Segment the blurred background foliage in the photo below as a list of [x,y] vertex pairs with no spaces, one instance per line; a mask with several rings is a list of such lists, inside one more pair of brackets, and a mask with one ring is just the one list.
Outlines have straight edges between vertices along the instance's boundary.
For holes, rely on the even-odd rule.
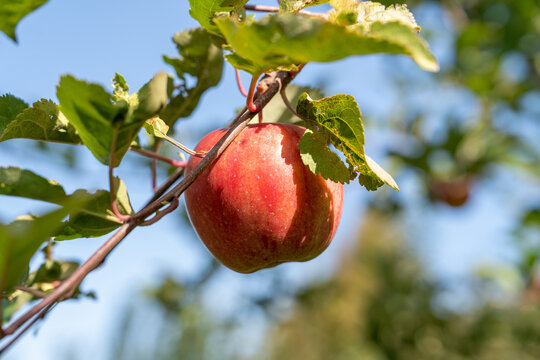
[[[266,285],[263,291],[249,293],[229,311],[213,310],[210,304],[218,302],[210,289],[222,280],[222,268],[211,260],[199,277],[187,280],[167,276],[156,286],[145,290],[144,295],[126,308],[111,348],[111,359],[515,359],[540,359],[540,279],[537,274],[540,252],[540,200],[532,197],[520,206],[514,229],[505,235],[518,255],[512,265],[480,266],[474,275],[460,281],[459,288],[465,289],[467,301],[461,301],[450,283],[430,274],[410,239],[412,229],[405,219],[411,205],[403,196],[381,192],[372,197],[369,209],[358,215],[362,220],[357,239],[343,254],[338,267],[328,278],[293,286],[283,279],[278,272],[266,272],[259,277]],[[540,3],[536,0],[451,0],[435,1],[414,0],[405,2],[416,14],[428,10],[439,17],[422,23],[423,33],[431,44],[449,46],[439,74],[416,78],[398,65],[390,74],[405,110],[394,114],[382,128],[392,136],[386,150],[392,157],[397,174],[410,175],[418,185],[418,199],[425,213],[440,210],[442,206],[457,212],[462,211],[485,183],[502,177],[504,185],[497,198],[501,207],[512,201],[514,191],[537,189],[540,178],[539,146],[540,96]],[[442,87],[464,95],[468,103],[461,108],[443,108],[434,117],[427,95]],[[444,94],[434,101],[445,102]],[[149,323],[159,326],[145,330]],[[382,0],[387,6],[395,2]]]

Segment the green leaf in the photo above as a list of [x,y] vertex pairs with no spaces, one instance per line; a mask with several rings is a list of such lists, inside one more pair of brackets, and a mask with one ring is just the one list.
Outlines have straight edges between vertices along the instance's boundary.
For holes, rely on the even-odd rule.
[[153,136],[163,138],[167,137],[167,133],[169,129],[169,127],[164,121],[157,117],[154,117],[154,118],[147,120],[144,125],[144,129],[148,132],[147,133]]
[[331,151],[325,141],[324,137],[319,133],[307,129],[300,140],[299,147],[301,156],[303,163],[307,165],[314,174],[320,174],[323,178],[342,183],[348,183],[351,179],[355,177],[339,157],[338,155]]
[[70,212],[74,211],[78,205],[73,202],[59,209],[40,217],[28,216],[22,217],[8,225],[0,225],[0,293],[11,288],[19,282],[19,280],[26,270],[30,260],[41,244],[54,235],[55,232],[62,227],[62,219]]
[[321,62],[332,62],[349,56],[379,53],[402,54],[411,56],[418,65],[426,70],[433,71],[438,70],[438,65],[426,44],[417,34],[415,30],[399,22],[372,22],[368,29],[360,25],[349,26],[320,19],[296,14],[278,14],[265,17],[258,21],[248,21],[241,23],[225,18],[216,19],[216,23],[233,49],[234,56],[229,55],[225,56],[234,66],[255,74],[259,72],[289,67],[293,65],[312,61]]
[[[102,236],[111,232],[118,228],[121,224],[114,216],[111,208],[110,195],[109,191],[99,190],[94,193],[89,193],[85,190],[78,190],[69,197],[83,201],[85,205],[80,211],[72,213],[64,225],[55,235],[55,240],[69,240],[83,237],[86,238]],[[115,191],[118,210],[125,215],[130,215],[134,212],[131,205],[125,184],[119,179],[115,177]]]
[[[119,220],[115,218],[110,205],[110,195],[109,191],[99,190],[94,193],[89,193],[85,190],[78,190],[68,196],[62,187],[54,181],[48,180],[30,171],[13,167],[5,168],[0,166],[0,195],[17,196],[62,205],[66,203],[76,203],[81,205],[71,212],[69,218],[54,235],[57,240],[64,240],[85,237],[93,237],[107,234],[120,226]],[[126,187],[120,179],[115,178],[115,192],[118,209],[122,214],[129,215],[133,213]]]
[[14,167],[0,167],[0,195],[5,195],[21,197],[58,204],[66,199],[66,194],[63,188],[59,184],[54,181],[43,178],[30,171]]
[[42,99],[41,101],[35,102],[31,108],[27,108],[14,119],[8,123],[4,130],[0,134],[0,141],[3,141],[16,138],[23,138],[37,140],[67,143],[70,144],[80,144],[81,140],[78,135],[76,130],[67,120],[63,114],[59,112],[57,105],[53,101]]
[[0,97],[0,134],[3,133],[7,125],[13,121],[16,117],[19,114],[29,106],[22,100],[10,94],[6,94],[1,96]]
[[216,26],[214,20],[215,16],[228,16],[232,11],[242,12],[241,10],[248,0],[189,0],[190,8],[190,15],[201,24],[200,25],[210,33],[221,37],[219,30]]
[[[72,75],[61,76],[60,82],[57,88],[57,96],[59,100],[61,110],[69,121],[77,130],[82,141],[102,164],[108,164],[110,151],[114,133],[113,122],[118,116],[122,116],[112,102],[111,96],[102,86],[75,79]],[[119,163],[121,156],[115,156],[116,161]],[[117,141],[125,146],[126,141]],[[124,152],[128,150],[125,147]]]
[[306,127],[314,132],[316,136],[306,133],[301,140],[301,148],[302,158],[307,160],[306,165],[334,181],[342,181],[345,177],[342,167],[336,162],[335,158],[329,157],[330,164],[318,163],[327,161],[321,144],[332,144],[338,150],[343,153],[349,166],[350,180],[359,175],[359,182],[369,190],[374,190],[386,183],[395,189],[399,190],[393,179],[364,153],[364,131],[359,108],[353,97],[349,95],[337,95],[319,100],[312,100],[306,92],[299,97],[297,108],[297,113],[306,121]]
[[138,106],[134,114],[135,119],[138,121],[145,121],[156,114],[163,109],[167,102],[168,98],[169,75],[164,72],[161,72],[156,75],[138,91]]
[[393,177],[372,159],[368,155],[364,155],[368,166],[372,172],[369,176],[365,176],[361,175],[359,178],[360,183],[368,188],[368,186],[373,186],[372,183],[377,184],[379,183],[378,179],[382,180],[382,182],[388,185],[399,192],[399,188]]
[[307,7],[312,6],[323,4],[328,2],[330,0],[282,0],[280,3],[280,12],[297,12]]
[[26,292],[16,291],[17,292],[16,296],[12,299],[10,295],[9,299],[4,299],[0,297],[0,301],[2,301],[3,309],[3,320],[2,318],[4,324],[8,323],[13,315],[23,306],[34,299],[34,296]]
[[47,2],[47,0],[2,0],[0,3],[0,31],[4,32],[9,37],[16,42],[17,41],[15,33],[15,29],[19,21],[25,16]]
[[[207,31],[201,28],[197,28],[184,31],[175,35],[173,39],[180,54],[180,58],[163,57],[165,62],[174,67],[176,73],[180,81],[178,88],[174,93],[168,105],[161,111],[160,116],[167,124],[171,126],[180,118],[189,116],[197,106],[203,93],[210,88],[216,86],[221,80],[223,68],[223,61],[222,50],[212,43],[211,39]],[[187,84],[188,76],[196,79],[195,85]]]
[[112,80],[113,84],[114,91],[113,92],[113,100],[116,101],[122,100],[127,100],[129,97],[129,87],[125,79],[121,74],[117,73],[115,73],[115,75]]
[[113,141],[116,135],[116,145],[114,151],[114,166],[118,166],[140,130],[145,120],[151,117],[160,110],[165,101],[163,96],[167,94],[166,73],[159,73],[141,89],[142,101],[120,92],[127,89],[124,78],[117,74],[113,80],[115,84],[115,97],[117,101],[113,103],[113,98],[102,86],[75,79],[73,76],[67,75],[62,77],[57,88],[57,96],[60,102],[60,110],[77,131],[82,141],[90,150],[98,160],[104,164],[109,164]]
[[358,2],[355,0],[330,0],[330,4],[335,8],[329,13],[329,19],[337,22],[341,22],[346,19],[352,19],[352,22],[348,21],[344,22],[348,25],[357,25],[361,27],[366,31],[369,31],[372,24],[376,22],[383,23],[398,22],[416,31],[421,29],[416,22],[413,15],[408,9],[406,4],[397,4],[386,7],[380,3],[368,1]]

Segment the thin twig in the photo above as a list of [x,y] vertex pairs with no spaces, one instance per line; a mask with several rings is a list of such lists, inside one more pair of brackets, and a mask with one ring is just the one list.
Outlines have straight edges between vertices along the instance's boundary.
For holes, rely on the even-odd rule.
[[145,156],[168,163],[169,164],[176,167],[185,167],[187,163],[186,161],[182,161],[174,159],[172,159],[154,152],[145,150],[141,148],[139,148],[129,147],[130,150]]
[[299,118],[303,120],[307,120],[305,118],[299,115],[290,103],[286,95],[286,87],[281,86],[281,82],[278,78],[278,80],[280,84],[280,89],[279,91],[283,102],[287,109],[294,115]]
[[179,168],[170,176],[165,181],[160,187],[155,190],[154,194],[150,200],[149,200],[145,206],[145,207],[159,198],[181,177],[182,177],[185,171],[185,168]]
[[39,290],[24,286],[14,286],[13,288],[27,293],[39,298],[43,298],[46,294],[45,292]]
[[171,204],[168,207],[161,211],[158,211],[156,215],[152,218],[141,223],[140,222],[140,226],[148,226],[153,224],[158,221],[166,215],[172,212],[179,207],[179,199],[175,198]]

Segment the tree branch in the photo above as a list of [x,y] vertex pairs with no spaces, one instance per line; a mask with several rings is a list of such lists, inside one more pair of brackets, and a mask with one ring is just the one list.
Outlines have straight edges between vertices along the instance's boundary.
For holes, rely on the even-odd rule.
[[[150,201],[137,213],[131,216],[97,251],[70,276],[51,292],[45,296],[31,308],[12,323],[0,333],[0,339],[13,334],[20,328],[29,321],[32,321],[16,335],[1,351],[5,351],[10,346],[25,332],[42,316],[47,309],[63,299],[68,294],[78,287],[85,277],[103,262],[109,254],[131,231],[142,223],[151,215],[157,212],[167,203],[176,203],[179,197],[196,179],[210,165],[214,162],[241,131],[247,126],[249,122],[256,114],[251,112],[245,107],[233,121],[228,131],[212,148],[187,176],[179,183],[164,195],[162,195],[183,173],[184,169],[180,168],[158,189]],[[257,93],[255,103],[258,107],[263,108],[281,88],[286,86],[296,74],[282,71],[265,75],[261,81],[261,89],[267,89],[262,93]]]
[[138,225],[132,221],[128,221],[119,228],[114,235],[110,238],[83,264],[69,277],[50,293],[19,318],[9,325],[4,331],[5,335],[13,334],[19,328],[44,309],[58,301],[67,293],[78,286],[86,276],[89,273],[97,267],[100,263],[104,261],[106,257],[125,237],[130,232]]

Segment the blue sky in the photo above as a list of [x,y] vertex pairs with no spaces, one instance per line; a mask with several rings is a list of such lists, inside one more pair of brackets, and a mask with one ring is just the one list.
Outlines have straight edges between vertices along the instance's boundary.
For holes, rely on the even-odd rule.
[[[115,72],[123,74],[132,90],[136,90],[156,73],[163,70],[173,72],[161,59],[162,54],[175,55],[176,50],[171,40],[174,33],[197,25],[189,16],[187,1],[160,0],[151,2],[119,0],[113,1],[74,2],[66,0],[50,0],[47,4],[21,21],[17,29],[18,45],[0,33],[0,94],[11,93],[31,103],[42,98],[56,99],[55,89],[61,74],[70,73],[77,77],[109,87]],[[194,275],[207,259],[206,251],[189,228],[178,220],[178,215],[172,215],[152,227],[137,229],[112,254],[105,265],[90,275],[82,288],[97,291],[98,301],[85,300],[60,304],[40,327],[37,337],[31,331],[8,354],[5,359],[59,359],[62,354],[73,352],[80,359],[104,359],[115,322],[130,298],[144,286],[165,273],[186,276]],[[382,55],[348,59],[335,64],[309,64],[297,78],[297,83],[302,85],[324,82],[329,94],[348,93],[354,95],[368,121],[366,150],[381,164],[389,165],[382,151],[391,139],[378,124],[391,118],[395,110],[408,111],[409,107],[429,106],[435,114],[463,103],[474,109],[468,94],[441,86],[421,91],[418,82],[428,84],[434,75],[424,73],[408,59],[391,59]],[[465,275],[479,262],[508,261],[513,256],[506,251],[505,235],[512,225],[508,219],[518,207],[510,202],[504,209],[499,206],[501,198],[489,195],[503,185],[498,181],[487,183],[461,212],[440,205],[427,215],[422,205],[412,206],[407,220],[413,226],[412,243],[424,257],[430,269],[438,276],[460,277]],[[20,166],[57,181],[70,191],[80,187],[95,189],[107,187],[107,169],[82,148],[77,151],[78,164],[73,170],[66,170],[59,161],[22,149],[31,143],[21,139],[0,144],[0,166]],[[310,263],[285,265],[274,271],[282,271],[292,284],[327,275],[336,264],[339,254],[354,240],[369,194],[356,183],[346,186],[346,200],[342,222],[337,235],[328,251]],[[220,86],[205,95],[199,109],[187,120],[180,123],[177,129],[180,140],[193,147],[203,131],[226,125],[243,100],[236,88],[232,68],[227,65]],[[127,164],[115,171],[126,181],[134,207],[140,206],[150,195],[149,175],[146,168],[135,162],[137,155],[130,155]],[[241,297],[245,287],[255,285],[258,274],[250,278],[227,270],[221,275],[226,286],[217,287],[226,302],[215,306],[230,306]],[[0,221],[8,222],[18,215],[29,212],[39,213],[47,209],[46,205],[30,201],[2,197],[0,209]],[[66,242],[57,247],[57,257],[86,259],[105,239],[99,238]],[[419,92],[412,104],[404,103],[388,77],[394,71],[408,71],[411,87]],[[427,8],[416,14],[418,22],[426,29],[430,26],[442,33],[449,30],[434,10]],[[406,177],[402,179],[400,197],[415,202],[418,194],[417,184]],[[444,36],[432,47],[443,65],[453,54],[446,53],[449,37]]]

